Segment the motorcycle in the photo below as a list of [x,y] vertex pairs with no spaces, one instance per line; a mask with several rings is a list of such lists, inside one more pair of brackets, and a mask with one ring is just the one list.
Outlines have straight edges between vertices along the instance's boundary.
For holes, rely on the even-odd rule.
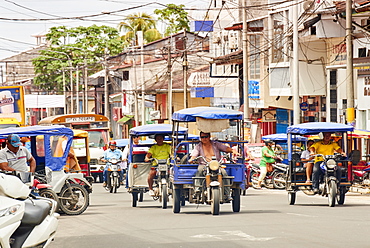
[[[195,187],[201,187],[201,191],[199,193],[195,193],[194,197],[196,203],[205,203],[211,205],[211,213],[214,215],[219,215],[220,209],[220,203],[228,202],[221,196],[224,196],[224,186],[232,186],[223,184],[223,179],[233,179],[233,176],[228,176],[226,177],[222,175],[221,167],[221,163],[215,159],[217,158],[212,156],[212,160],[208,162],[203,156],[200,156],[194,159],[195,162],[199,159],[203,159],[206,163],[203,173],[204,177],[193,177]],[[203,183],[201,185],[197,185],[195,179],[202,179]]]
[[[82,173],[66,173],[62,170],[63,171],[52,171],[50,180],[49,184],[52,186],[52,190],[57,194],[59,201],[59,211],[68,215],[78,215],[83,213],[87,208],[89,204],[89,193],[93,192],[91,186]],[[49,167],[45,167],[45,171],[50,171]],[[48,193],[43,196],[50,198]],[[42,183],[46,183],[45,181]]]
[[31,173],[25,172],[17,172],[19,177],[10,174],[0,173],[0,247],[5,248],[36,247],[47,247],[54,238],[58,224],[57,218],[59,215],[55,213],[57,206],[56,202],[48,198],[36,197],[30,193],[33,179]]
[[368,165],[361,170],[353,170],[353,180],[354,186],[370,189],[370,165]]
[[120,174],[122,170],[120,164],[121,161],[115,158],[112,158],[107,161],[108,170],[107,177],[107,184],[106,189],[111,193],[116,193],[118,188],[120,187]]
[[36,172],[34,175],[33,185],[31,193],[37,196],[37,195],[46,198],[48,198],[52,199],[57,202],[57,211],[59,211],[59,200],[58,196],[54,191],[49,183],[50,181],[49,176],[50,178],[50,172],[48,177],[47,175],[46,177],[45,173]]
[[[273,172],[267,172],[266,176],[263,180],[261,184],[267,188],[272,189],[272,188],[277,189],[285,189],[286,183],[286,177],[287,169],[288,165],[278,162],[276,162],[272,164],[273,168]],[[260,167],[257,165],[250,163],[248,166],[251,172],[251,180],[253,188],[258,188],[258,179],[260,175]]]
[[151,158],[152,162],[154,160],[157,164],[157,176],[154,181],[154,185],[155,191],[154,190],[155,196],[153,197],[155,200],[159,199],[162,204],[162,209],[166,209],[169,198],[169,189],[168,185],[169,185],[168,181],[169,177],[169,166],[168,159],[161,159]]

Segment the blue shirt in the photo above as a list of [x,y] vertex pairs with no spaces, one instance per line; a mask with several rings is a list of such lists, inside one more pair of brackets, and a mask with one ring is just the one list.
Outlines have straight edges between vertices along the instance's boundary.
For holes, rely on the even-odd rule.
[[108,159],[114,158],[119,160],[121,159],[123,154],[122,153],[119,149],[115,149],[113,152],[111,149],[109,149],[105,151],[103,155],[105,160],[110,160]]

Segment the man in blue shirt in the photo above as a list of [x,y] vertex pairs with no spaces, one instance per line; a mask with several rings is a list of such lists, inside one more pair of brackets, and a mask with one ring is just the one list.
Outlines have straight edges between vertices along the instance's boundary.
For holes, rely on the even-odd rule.
[[[110,141],[109,144],[109,149],[108,149],[104,152],[103,157],[101,160],[101,161],[106,163],[110,159],[114,158],[120,160],[121,160],[123,155],[121,151],[118,149],[116,149],[116,142],[114,141]],[[108,166],[106,165],[103,172],[103,178],[104,184],[103,182],[103,187],[105,187],[107,186],[107,182]],[[122,179],[123,181],[123,174],[122,170],[118,173],[120,173],[120,178],[121,184],[123,184]]]

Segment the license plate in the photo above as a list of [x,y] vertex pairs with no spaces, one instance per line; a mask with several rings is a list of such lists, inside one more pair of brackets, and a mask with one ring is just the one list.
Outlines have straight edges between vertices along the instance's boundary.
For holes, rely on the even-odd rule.
[[167,169],[167,165],[165,164],[159,164],[158,166],[158,170],[161,171],[166,171]]

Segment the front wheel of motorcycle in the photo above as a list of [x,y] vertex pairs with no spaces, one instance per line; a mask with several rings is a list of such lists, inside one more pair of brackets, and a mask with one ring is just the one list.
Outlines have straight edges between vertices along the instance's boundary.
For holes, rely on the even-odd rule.
[[58,195],[51,189],[43,189],[39,190],[39,195],[42,197],[49,198],[55,200],[57,202],[57,206],[56,211],[59,211],[59,204],[60,206]]
[[117,192],[117,188],[119,183],[119,180],[117,176],[114,176],[111,181],[112,181],[111,184],[110,194],[111,193],[115,193]]
[[258,188],[258,183],[259,173],[258,173],[254,171],[252,171],[251,174],[251,179],[252,187],[256,189]]
[[288,201],[289,205],[294,205],[296,200],[296,192],[288,192]]
[[211,211],[212,215],[219,215],[220,209],[220,189],[215,187],[213,188],[212,189],[212,194],[211,192],[212,197],[211,202]]
[[167,186],[168,185],[164,184],[162,186],[162,209],[166,209],[167,207],[168,197],[168,193]]
[[279,189],[285,189],[286,185],[285,173],[281,172],[278,172],[274,174],[272,178],[272,183],[274,188]]
[[335,207],[337,192],[337,185],[335,181],[333,180],[332,179],[329,183],[328,188],[329,188],[328,193],[328,201],[329,207]]
[[63,187],[59,196],[60,203],[60,207],[61,211],[68,215],[78,215],[84,212],[87,208],[89,204],[89,194],[87,190],[82,186],[78,184],[70,184],[70,186],[68,187]]

